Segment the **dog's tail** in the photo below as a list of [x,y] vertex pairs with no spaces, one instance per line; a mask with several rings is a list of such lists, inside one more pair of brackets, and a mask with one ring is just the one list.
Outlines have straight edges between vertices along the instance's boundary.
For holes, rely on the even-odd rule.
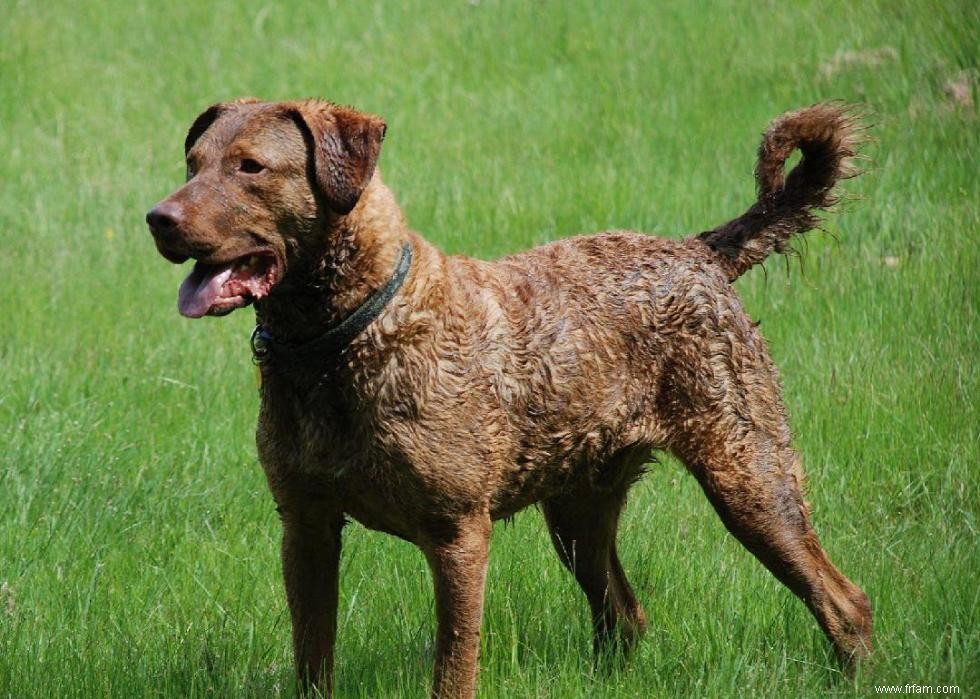
[[[848,107],[835,103],[820,103],[813,106],[784,114],[773,121],[764,134],[759,149],[759,157],[755,172],[758,194],[757,202],[743,215],[712,230],[700,234],[698,238],[716,252],[732,282],[754,265],[762,262],[774,251],[782,253],[788,251],[790,239],[817,226],[820,221],[815,211],[829,207],[839,201],[833,189],[838,181],[860,174],[851,164],[858,147],[865,139],[860,118]],[[802,152],[802,159],[787,176],[784,172],[785,162],[796,147]]]

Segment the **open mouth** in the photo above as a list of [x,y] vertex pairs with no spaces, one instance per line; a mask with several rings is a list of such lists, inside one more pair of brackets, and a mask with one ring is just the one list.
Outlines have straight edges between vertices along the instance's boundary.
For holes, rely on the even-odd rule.
[[260,251],[246,254],[227,263],[207,264],[198,260],[180,287],[178,295],[178,311],[186,317],[197,318],[208,315],[220,316],[265,297],[278,280],[279,268],[275,255],[268,251]]

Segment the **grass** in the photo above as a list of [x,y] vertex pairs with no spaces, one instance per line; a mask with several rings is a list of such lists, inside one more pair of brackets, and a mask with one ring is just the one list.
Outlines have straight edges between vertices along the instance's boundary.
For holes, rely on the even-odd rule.
[[[977,91],[980,11],[968,2],[643,3],[533,2],[209,3],[8,0],[0,17],[0,318],[0,696],[292,696],[287,620],[278,569],[278,525],[250,437],[258,404],[246,345],[252,314],[192,323],[178,318],[173,301],[182,272],[159,259],[142,222],[143,212],[182,180],[182,138],[193,117],[211,102],[249,93],[271,99],[319,95],[383,114],[390,125],[381,164],[412,225],[446,250],[492,257],[569,234],[612,227],[683,236],[741,213],[751,200],[755,139],[769,119],[786,109],[833,97],[866,104],[876,127],[870,172],[847,186],[852,200],[807,242],[804,266],[775,260],[738,283],[747,305],[762,324],[784,378],[787,402],[808,473],[816,526],[835,561],[869,593],[875,608],[878,654],[851,682],[835,671],[827,645],[806,610],[727,535],[693,480],[668,458],[636,486],[621,529],[622,558],[650,618],[650,632],[627,670],[593,676],[585,601],[552,554],[539,515],[532,511],[495,528],[481,663],[482,697],[870,695],[879,684],[958,685],[963,696],[980,693],[979,520],[980,507],[980,249],[977,110],[950,97],[950,80]],[[420,696],[428,685],[434,606],[424,560],[410,545],[354,526],[345,534],[337,683],[338,696]]]

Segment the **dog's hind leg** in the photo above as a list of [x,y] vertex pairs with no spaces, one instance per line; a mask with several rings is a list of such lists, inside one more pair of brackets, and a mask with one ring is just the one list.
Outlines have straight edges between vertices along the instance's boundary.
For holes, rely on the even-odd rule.
[[871,652],[872,613],[866,595],[831,563],[813,530],[803,494],[803,471],[801,461],[791,445],[774,369],[755,329],[745,342],[716,341],[707,357],[686,356],[674,369],[671,388],[661,397],[670,404],[673,426],[671,450],[683,460],[697,479],[728,530],[811,610],[845,667]]
[[715,448],[682,455],[729,531],[785,585],[805,602],[832,643],[839,658],[845,666],[871,652],[871,609],[866,595],[831,563],[810,524],[808,509],[802,497],[800,483],[802,472],[798,456],[790,449],[774,449],[766,438],[747,440],[743,438],[729,450]]
[[604,650],[628,651],[645,630],[645,615],[623,571],[616,549],[616,535],[619,519],[629,485],[637,473],[642,460],[625,482],[610,490],[584,487],[543,502],[542,506],[553,543],[563,564],[574,575],[586,596],[591,610],[594,632],[593,643],[597,661]]

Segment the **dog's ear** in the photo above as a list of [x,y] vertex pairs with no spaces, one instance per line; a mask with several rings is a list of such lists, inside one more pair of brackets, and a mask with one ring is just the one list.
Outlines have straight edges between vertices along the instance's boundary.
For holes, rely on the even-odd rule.
[[353,209],[373,175],[386,131],[386,123],[377,116],[360,112],[352,108],[336,106],[326,102],[311,101],[302,103],[290,110],[295,120],[307,139],[313,162],[311,169],[317,186],[333,210],[341,214],[347,214]]
[[240,98],[230,102],[219,103],[212,105],[199,115],[192,124],[185,139],[184,148],[186,156],[197,141],[218,118],[224,113],[235,106],[243,104],[251,104],[259,102],[257,98],[250,97]]

